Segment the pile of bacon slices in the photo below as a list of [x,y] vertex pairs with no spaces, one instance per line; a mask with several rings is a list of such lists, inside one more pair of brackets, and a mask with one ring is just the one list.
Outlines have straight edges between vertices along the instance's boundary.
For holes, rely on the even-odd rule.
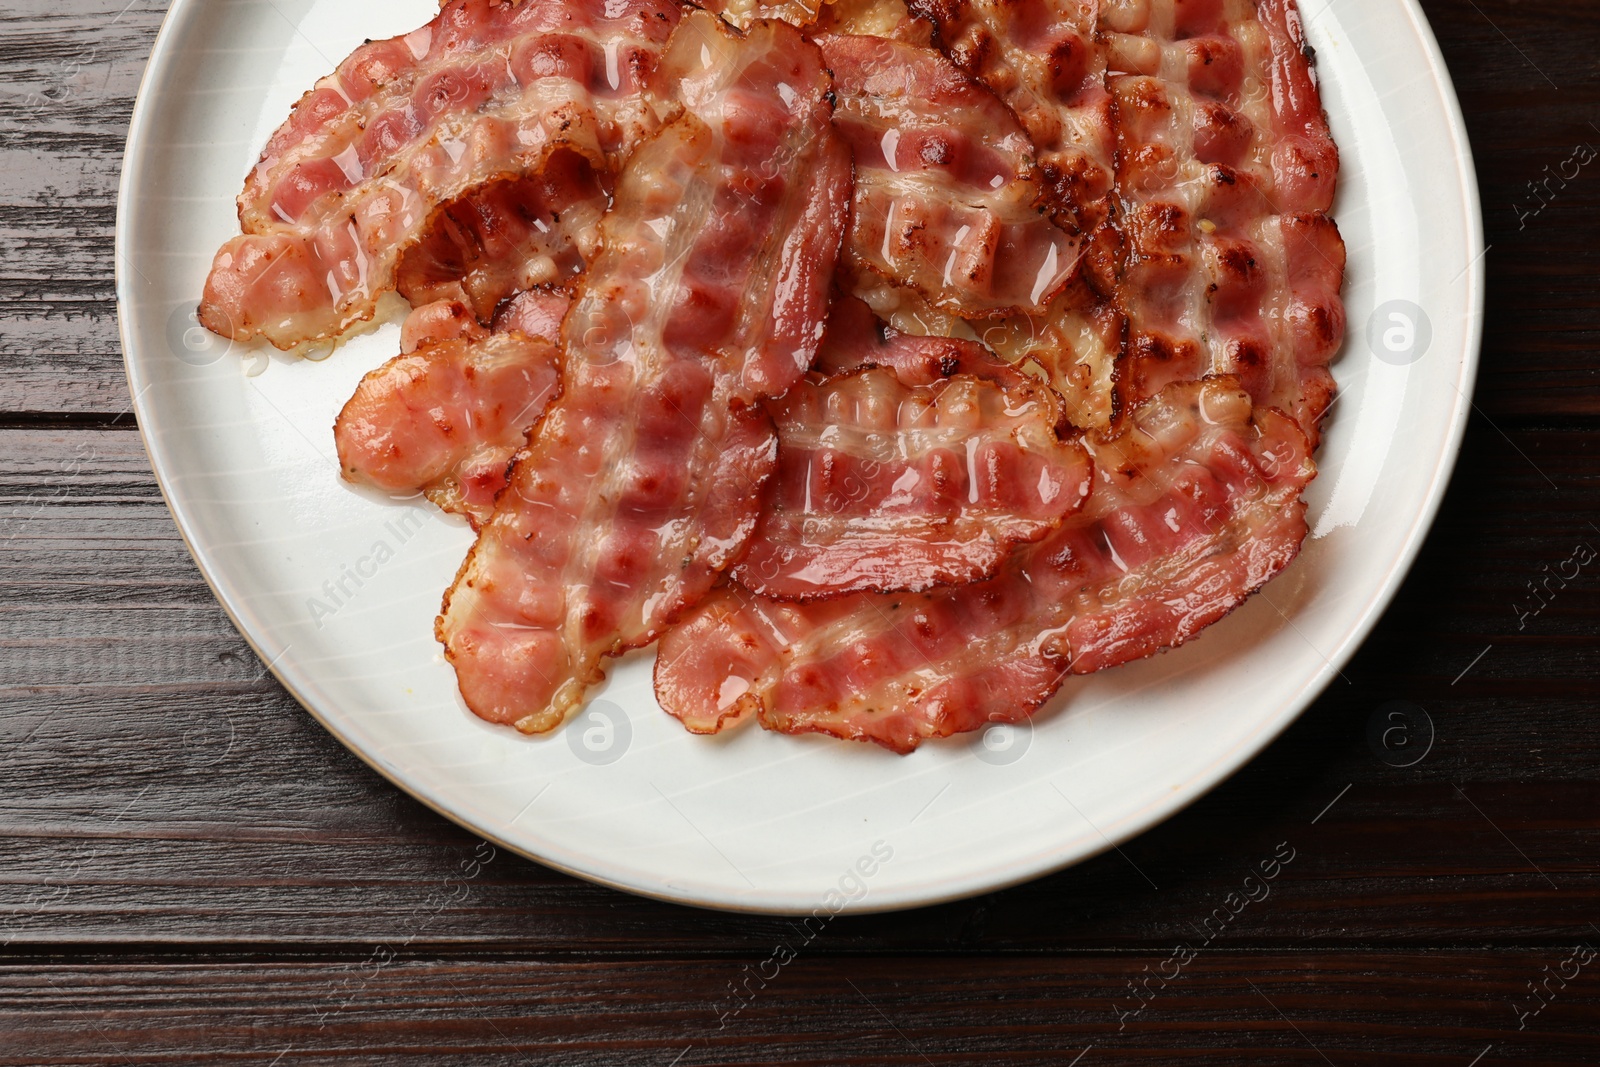
[[772,730],[872,741],[893,749],[1031,715],[1070,675],[1094,672],[1181,644],[1221,618],[1293,561],[1307,532],[1302,500],[1343,334],[1343,243],[1329,214],[1339,166],[1293,0],[746,0],[690,7],[667,0],[448,0],[434,21],[407,36],[365,44],[303,98],[267,146],[239,201],[242,232],[219,251],[199,314],[214,332],[285,348],[334,342],[400,296],[410,303],[399,358],[367,376],[335,426],[344,477],[463,513],[479,535],[436,624],[468,706],[485,719],[544,733],[573,715],[611,657],[660,641],[655,680],[661,706],[698,734],[753,717]]

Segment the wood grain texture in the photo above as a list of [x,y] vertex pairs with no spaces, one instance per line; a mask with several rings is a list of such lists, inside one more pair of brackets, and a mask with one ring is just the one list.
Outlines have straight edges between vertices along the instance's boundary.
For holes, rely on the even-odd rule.
[[[1101,1064],[1568,1064],[1600,1061],[1600,960],[1582,969],[1537,1016],[1533,992],[1581,942],[1600,944],[1600,563],[1536,601],[1532,590],[1581,543],[1600,544],[1600,161],[1551,182],[1578,144],[1600,146],[1600,9],[1545,0],[1424,0],[1463,99],[1484,197],[1491,290],[1478,413],[1444,511],[1398,600],[1339,682],[1267,753],[1191,809],[1112,854],[1013,890],[899,915],[837,919],[741,1009],[733,990],[797,935],[786,920],[721,915],[635,899],[497,853],[401,794],[338,745],[266,674],[210,595],[171,524],[131,424],[116,334],[111,245],[120,157],[134,91],[165,6],[160,0],[12,0],[0,27],[0,1064],[153,1063],[950,1064]],[[1437,734],[1426,759],[1403,770],[1382,763],[1366,738],[1375,710],[1397,699],[1426,708]],[[1216,917],[1249,869],[1283,842],[1296,856],[1267,897],[1222,924]],[[1201,952],[1124,1028],[1133,981],[1154,981],[1180,942]]]
[[113,263],[116,192],[132,102],[166,4],[147,0],[96,0],[54,3],[43,0],[11,0],[0,14],[0,364],[0,412],[122,412],[129,408],[117,333]]
[[762,960],[657,959],[641,963],[482,959],[202,962],[180,966],[139,961],[114,964],[23,963],[0,968],[0,1063],[161,1064],[202,1057],[213,1063],[559,1064],[563,1067],[798,1065],[826,1067],[977,1063],[1007,1065],[1094,1063],[1272,1065],[1346,1063],[1456,1067],[1489,1050],[1484,1062],[1554,1065],[1584,1062],[1594,1046],[1585,1022],[1600,1005],[1600,982],[1570,983],[1519,1031],[1516,1005],[1533,1003],[1525,982],[1566,955],[1453,953],[1199,954],[1167,990],[1154,993],[1137,1016],[1128,986],[1160,960],[1139,957],[990,958],[978,961],[894,956],[840,961],[801,956],[736,996],[728,988]]

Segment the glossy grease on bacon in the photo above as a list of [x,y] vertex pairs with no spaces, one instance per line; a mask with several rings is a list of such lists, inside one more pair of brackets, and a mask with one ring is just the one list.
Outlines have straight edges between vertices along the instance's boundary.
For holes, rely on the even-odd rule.
[[[1076,234],[1082,257],[1066,288],[1053,284],[1039,299],[970,323],[971,330],[1009,361],[1036,363],[1065,400],[1073,425],[1086,430],[1108,430],[1121,411],[1118,375],[1124,317],[1115,297],[1118,248],[1113,190],[1116,145],[1111,101],[1105,86],[1105,56],[1096,45],[1096,4],[1049,0],[981,0],[977,3],[916,0],[911,7],[939,28],[939,42],[954,64],[997,96],[1017,117],[1029,138],[1029,183],[1037,203],[1062,227]],[[913,332],[948,333],[956,325],[901,295],[857,285],[857,291],[894,325]],[[967,121],[958,114],[947,121],[955,129],[963,128]]]
[[605,207],[611,171],[657,122],[652,77],[661,48],[679,17],[679,5],[661,0],[449,0],[434,20],[411,34],[362,46],[297,104],[289,120],[273,135],[238,200],[242,233],[217,253],[199,313],[205,327],[238,341],[262,338],[281,348],[333,338],[375,314],[379,296],[398,285],[416,303],[459,297],[485,317],[500,299],[519,289],[567,281],[593,256],[595,227]]
[[853,367],[830,377],[814,375],[769,405],[779,438],[778,466],[758,530],[732,577],[752,592],[781,599],[812,600],[865,591],[918,591],[990,578],[1015,545],[1041,539],[1080,506],[1089,489],[1090,465],[1080,444],[1061,435],[1065,423],[1059,398],[1045,384],[1002,363],[972,342],[903,336],[877,323],[858,301],[841,298],[830,323],[826,360]]
[[1097,44],[1097,18],[1103,5],[1092,0],[910,0],[911,11],[937,25],[943,47],[956,64],[994,91],[1015,113],[1037,147],[1042,176],[1056,220],[1087,238],[1107,222],[1111,214],[1115,142],[1110,99],[1105,86],[1106,57]]
[[1306,535],[1304,495],[1344,331],[1344,245],[1330,214],[1340,168],[1294,0],[908,0],[442,0],[438,17],[412,34],[364,45],[305,96],[271,139],[238,200],[242,233],[218,252],[199,314],[213,331],[286,348],[340,339],[394,290],[412,303],[398,358],[366,376],[334,427],[345,477],[466,515],[479,534],[435,625],[468,706],[483,719],[538,733],[559,727],[604,676],[605,659],[661,640],[655,679],[660,704],[698,734],[754,719],[768,729],[874,742],[894,751],[1033,714],[1066,680],[1180,646],[1230,612],[1294,560]]
[[694,13],[679,26],[663,61],[685,111],[635,152],[619,178],[616,201],[601,227],[603,252],[584,280],[564,326],[564,392],[536,428],[495,511],[448,596],[437,627],[470,708],[483,718],[535,733],[554,729],[581,704],[586,689],[603,677],[602,659],[652,642],[677,615],[705,595],[754,531],[763,487],[775,461],[776,440],[759,400],[788,390],[814,361],[822,339],[828,288],[847,213],[848,155],[829,125],[828,82],[816,49],[783,23],[760,23],[745,39],[708,14]]
[[1122,224],[1127,245],[1119,295],[1130,321],[1125,382],[1133,403],[1171,383],[1216,373],[1236,376],[1260,405],[1274,407],[1293,417],[1314,443],[1335,388],[1328,364],[1343,342],[1345,315],[1341,297],[1345,248],[1329,212],[1337,182],[1338,160],[1309,63],[1297,11],[1288,0],[1150,0],[1109,9],[1106,34],[1114,72],[1108,82],[1116,104],[1119,192],[1127,208]]
[[834,122],[854,151],[856,186],[847,261],[852,268],[916,290],[931,306],[963,318],[989,318],[1022,311],[1039,312],[1066,286],[1078,262],[1079,242],[1052,223],[1039,206],[1044,193],[1035,174],[1033,145],[1005,104],[931,48],[869,36],[825,35],[816,39],[834,76],[838,103]]
[[782,603],[729,586],[708,599],[663,640],[656,670],[657,700],[694,732],[714,732],[753,714],[768,729],[791,733],[819,732],[908,752],[925,740],[978,729],[990,722],[1017,722],[1034,712],[1072,673],[1090,673],[1182,644],[1227,614],[1295,559],[1306,531],[1301,493],[1314,475],[1304,437],[1293,423],[1275,411],[1253,409],[1248,393],[1225,379],[1174,385],[1133,413],[1123,435],[1090,445],[1097,472],[1090,500],[1054,534],[1022,552],[992,580],[926,594],[865,594],[813,604]]
[[560,352],[550,340],[509,329],[487,334],[469,317],[464,331],[448,337],[448,328],[462,323],[448,304],[428,306],[439,315],[430,338],[366,376],[339,416],[333,431],[344,478],[395,494],[422,493],[444,511],[466,515],[476,528],[491,516],[497,494],[505,487],[512,458],[526,442],[527,432],[557,394],[560,386]]

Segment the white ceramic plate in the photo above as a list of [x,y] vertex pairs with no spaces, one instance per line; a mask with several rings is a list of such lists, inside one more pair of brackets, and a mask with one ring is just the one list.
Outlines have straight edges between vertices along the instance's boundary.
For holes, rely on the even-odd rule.
[[[932,903],[1014,884],[1092,856],[1168,818],[1253,757],[1305,708],[1359,645],[1396,590],[1427,531],[1455,461],[1474,379],[1483,289],[1481,222],[1470,154],[1453,91],[1425,19],[1410,0],[1302,2],[1344,166],[1337,218],[1348,243],[1350,339],[1336,369],[1341,388],[1311,499],[1314,535],[1300,561],[1243,609],[1181,651],[1070,684],[1031,728],[931,745],[904,759],[869,746],[743,730],[719,739],[692,738],[654,705],[648,655],[618,663],[594,711],[551,738],[533,740],[477,721],[464,709],[430,628],[442,596],[472,540],[466,528],[418,504],[396,504],[354,491],[339,480],[329,427],[361,376],[397,352],[397,325],[358,338],[322,364],[233,349],[196,328],[191,315],[215,249],[236,230],[233,199],[265,140],[302,92],[363,40],[410,30],[433,16],[436,0],[176,0],[154,50],[128,140],[117,237],[120,317],[131,390],[155,472],[198,565],[244,635],[287,687],[340,740],[404,790],[487,838],[549,865],[626,890],[681,902],[744,911],[882,910]],[[1415,351],[1388,353],[1406,334],[1397,309],[1417,325]]]

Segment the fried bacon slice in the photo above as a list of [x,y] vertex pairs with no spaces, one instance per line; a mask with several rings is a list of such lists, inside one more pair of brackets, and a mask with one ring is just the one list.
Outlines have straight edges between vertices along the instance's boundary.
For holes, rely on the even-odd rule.
[[759,20],[778,19],[800,28],[806,28],[814,23],[825,0],[706,0],[698,6],[717,15],[730,24],[741,30],[747,30]]
[[[1112,225],[1115,139],[1102,52],[1095,47],[1095,6],[1046,0],[964,3],[922,0],[911,5],[915,12],[939,26],[941,46],[956,66],[994,93],[1017,117],[1030,143],[1027,188],[1058,225],[1079,236],[1086,272],[1064,278],[1034,300],[982,319],[927,299],[925,291],[912,297],[883,285],[863,284],[859,271],[851,286],[893,325],[911,332],[948,334],[969,329],[1010,362],[1035,362],[1065,400],[1071,422],[1080,429],[1108,430],[1119,413],[1117,366],[1122,350],[1124,316],[1115,298],[1118,237]],[[968,124],[959,109],[938,116],[955,131],[978,127],[994,131],[1017,129],[1009,114],[1003,123]]]
[[414,304],[454,298],[470,305],[479,319],[487,322],[496,307],[511,294],[537,286],[557,286],[569,282],[594,255],[593,233],[609,200],[610,172],[596,169],[592,160],[565,149],[553,151],[525,174],[494,179],[434,209],[417,240],[404,248],[395,264],[395,289]]
[[910,0],[911,11],[936,25],[943,48],[956,64],[994,91],[1017,116],[1038,149],[1040,171],[1058,222],[1086,238],[1109,220],[1116,143],[1109,95],[1105,86],[1105,55],[1096,45],[1097,17],[1102,5],[1096,0]]
[[1007,360],[1037,362],[1066,401],[1073,424],[1084,430],[1109,430],[1123,411],[1119,374],[1126,315],[1117,298],[1121,253],[1113,191],[1117,142],[1111,97],[1106,88],[1106,52],[1099,44],[1098,19],[1106,5],[1089,0],[911,0],[912,11],[937,25],[941,46],[957,65],[995,92],[1016,114],[1038,150],[1037,170],[1055,221],[1084,239],[1084,272],[1048,308],[978,325],[979,336]]
[[1072,424],[1089,430],[1109,427],[1115,415],[1115,368],[1122,344],[1122,318],[1112,300],[1077,276],[1081,245],[1039,211],[1055,195],[1044,187],[1031,140],[1007,107],[992,93],[931,49],[861,36],[817,38],[835,75],[841,102],[836,120],[856,151],[857,187],[852,239],[849,245],[850,286],[896,326],[915,333],[948,335],[970,329],[1011,363],[1037,363],[1066,402]]
[[830,377],[815,374],[769,406],[779,438],[778,466],[758,530],[732,576],[748,590],[780,599],[815,600],[862,591],[917,591],[989,578],[1015,545],[1040,540],[1081,504],[1089,489],[1090,465],[1082,446],[1059,435],[1064,422],[1059,399],[1044,383],[1003,364],[972,342],[904,336],[881,326],[858,300],[836,301],[825,348],[830,363],[853,363],[856,368]]
[[571,296],[563,289],[525,291],[502,303],[492,316],[490,330],[481,324],[475,311],[460,300],[444,299],[419,306],[409,314],[402,325],[401,352],[407,355],[427,344],[458,339],[480,340],[492,332],[517,331],[529,337],[543,338],[554,343],[559,341],[561,324],[571,304]]
[[661,49],[680,16],[679,5],[666,0],[448,0],[435,20],[411,34],[362,46],[303,98],[269,142],[238,202],[243,235],[226,243],[216,257],[199,311],[203,325],[240,342],[262,337],[281,348],[332,337],[374,316],[378,297],[398,285],[416,303],[457,296],[482,315],[515,290],[567,280],[593,255],[593,233],[606,206],[610,172],[657,122],[651,78]]
[[692,13],[678,28],[661,65],[678,88],[685,112],[638,148],[620,176],[615,201],[601,228],[602,254],[583,280],[564,325],[563,393],[539,424],[447,599],[437,627],[469,707],[481,717],[534,733],[552,730],[577,708],[586,689],[601,678],[603,657],[648,644],[685,608],[697,603],[746,543],[756,524],[762,488],[776,460],[776,441],[769,419],[754,402],[788,390],[814,361],[823,335],[830,279],[846,223],[850,157],[830,125],[829,82],[818,51],[785,23],[760,23],[745,39],[708,14]]
[[[489,331],[479,323],[474,311],[460,300],[443,299],[415,307],[402,323],[401,338],[401,355],[410,354],[427,345],[460,339],[480,340],[488,336]],[[537,333],[530,336],[547,336]]]
[[465,515],[476,529],[490,518],[497,494],[505,487],[513,457],[526,441],[527,432],[560,390],[560,354],[547,321],[552,302],[565,303],[564,296],[528,300],[491,335],[462,306],[448,301],[418,309],[407,322],[404,354],[367,375],[338,417],[334,432],[342,473],[347,480],[397,494],[422,493],[443,511]]
[[1109,87],[1116,104],[1120,192],[1125,205],[1126,260],[1119,291],[1131,323],[1125,376],[1132,401],[1156,393],[1169,383],[1217,373],[1237,376],[1260,406],[1275,407],[1294,417],[1313,442],[1335,387],[1327,365],[1342,343],[1346,317],[1340,295],[1345,263],[1345,248],[1329,212],[1337,180],[1338,156],[1322,109],[1296,8],[1287,0],[1152,0],[1108,8]]
[[838,100],[834,122],[854,151],[856,186],[847,259],[851,267],[915,289],[931,305],[961,318],[985,318],[1024,311],[1039,312],[1066,285],[1078,261],[1078,242],[1052,223],[1036,206],[1042,195],[1031,161],[1033,146],[1013,115],[991,92],[971,80],[934,49],[874,37],[825,35],[815,38],[833,75]]
[[818,732],[910,752],[924,740],[1024,719],[1050,697],[1068,675],[1094,672],[1181,644],[1227,614],[1295,559],[1306,532],[1302,492],[1314,474],[1303,433],[1276,411],[1254,409],[1248,393],[1229,379],[1172,385],[1132,414],[1122,435],[1090,445],[1097,472],[1089,502],[1053,535],[1022,552],[991,581],[923,594],[864,594],[820,603],[792,604],[761,598],[730,585],[712,596],[663,639],[656,669],[657,700],[695,733],[712,733],[753,714],[769,729],[790,733]]
[[931,48],[934,30],[930,23],[913,15],[905,0],[828,0],[817,14],[813,27],[815,33],[859,35],[885,38]]
[[778,19],[817,33],[861,34],[891,38],[925,46],[931,43],[932,25],[911,15],[905,0],[704,0],[696,5],[714,13],[739,29],[747,29],[758,19]]
[[573,300],[566,292],[559,290],[533,290],[519,294],[502,304],[496,312],[492,321],[493,329],[497,332],[513,330],[530,337],[540,337],[559,344],[561,326]]

